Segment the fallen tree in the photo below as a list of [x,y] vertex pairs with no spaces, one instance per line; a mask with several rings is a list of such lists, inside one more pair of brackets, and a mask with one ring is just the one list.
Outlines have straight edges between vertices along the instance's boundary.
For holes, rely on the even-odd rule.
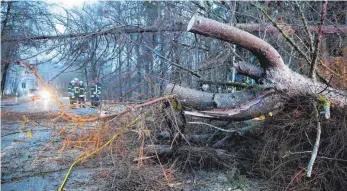
[[[307,78],[292,71],[286,66],[277,51],[266,42],[244,31],[207,19],[195,16],[188,25],[188,30],[197,33],[235,43],[249,50],[256,55],[261,63],[260,67],[245,63],[234,64],[235,68],[242,73],[256,79],[262,83],[249,88],[245,91],[226,94],[216,94],[199,91],[171,84],[167,86],[166,92],[175,95],[185,109],[192,109],[184,113],[191,115],[208,118],[240,120],[246,120],[287,107],[286,102],[295,97],[307,98],[321,100],[326,104],[338,108],[346,108],[346,92],[337,90],[315,80]],[[87,122],[103,121],[103,131],[83,137],[83,142],[97,145],[88,148],[95,148],[87,151],[73,162],[68,171],[60,188],[62,191],[73,167],[85,160],[112,146],[112,142],[118,141],[121,136],[128,136],[123,139],[143,145],[139,149],[139,166],[142,160],[150,158],[142,157],[146,154],[159,159],[158,154],[176,154],[177,158],[184,159],[194,165],[200,164],[205,161],[210,161],[215,163],[229,161],[226,166],[230,167],[235,157],[234,153],[230,154],[226,150],[192,145],[186,146],[174,147],[167,145],[153,145],[152,138],[147,138],[158,129],[168,129],[175,133],[174,140],[177,134],[182,134],[188,144],[191,138],[205,141],[206,137],[186,136],[189,132],[174,128],[182,124],[174,114],[182,108],[171,95],[131,107],[118,113],[100,117],[89,118],[69,114],[65,111],[63,106],[54,95],[54,98],[61,110],[60,117],[65,120],[78,123]],[[317,116],[303,110],[296,112],[292,110],[291,115],[286,117],[286,123],[280,124],[281,120],[271,120],[279,127],[275,128],[269,127],[263,131],[264,152],[259,148],[259,141],[249,142],[236,142],[234,146],[250,147],[244,149],[248,155],[240,155],[238,160],[245,166],[253,166],[253,157],[261,158],[259,164],[268,167],[260,169],[268,174],[277,174],[279,170],[284,176],[276,176],[277,180],[285,176],[286,183],[295,170],[288,161],[281,164],[282,160],[274,160],[275,157],[286,158],[314,152],[310,150],[313,145],[306,143],[303,136],[309,137],[314,125],[309,119]],[[329,130],[339,137],[329,136],[322,145],[325,156],[316,155],[318,159],[325,159],[337,162],[340,166],[335,165],[333,174],[344,173],[342,163],[345,163],[345,149],[338,149],[341,151],[334,152],[338,146],[345,145],[346,123],[346,113],[344,109],[340,113],[333,111],[332,120],[322,122],[322,127],[332,126],[331,121],[340,122],[332,128],[323,128],[323,135],[327,136]],[[167,114],[172,124],[167,127],[161,127],[167,113],[161,111],[165,105],[172,111]],[[216,142],[213,147],[219,147],[232,135],[228,134]],[[22,62],[18,62],[34,72],[45,87],[47,86],[42,79],[31,66]],[[306,121],[297,121],[294,125],[288,122],[306,113]],[[250,128],[225,130],[224,132],[242,133]],[[338,176],[332,183],[336,182],[346,186],[345,179],[340,180]],[[158,103],[157,110],[145,109]],[[289,172],[276,167],[287,165]],[[63,143],[63,150],[71,142],[69,137],[66,146]],[[335,141],[332,145],[326,144],[327,140]],[[287,137],[283,138],[283,132],[288,132]],[[137,133],[131,140],[130,133]],[[302,167],[301,163],[305,163],[305,160],[294,167]],[[297,143],[295,149],[289,143]],[[239,153],[240,149],[235,147],[235,153]],[[222,129],[215,126],[211,127],[220,131]],[[129,150],[133,151],[133,145],[129,145]],[[254,148],[255,152],[249,152],[249,148]],[[301,136],[296,136],[298,131],[301,131]],[[100,143],[100,135],[105,136]],[[130,117],[123,115],[133,113]],[[271,144],[270,151],[266,146]],[[331,174],[328,178],[336,178]],[[273,136],[277,139],[267,139]],[[271,160],[274,164],[267,164]],[[273,128],[277,131],[269,131]],[[329,155],[324,151],[330,151]],[[276,143],[281,145],[272,146]],[[214,137],[212,133],[210,140]],[[62,128],[61,133],[66,129]],[[152,112],[152,116],[147,115]],[[307,135],[306,130],[310,130]],[[250,160],[245,162],[245,158]],[[305,144],[301,144],[304,140]],[[304,171],[300,169],[300,173]]]
[[[208,118],[239,120],[245,120],[249,119],[282,109],[285,102],[294,97],[302,96],[310,98],[317,101],[323,101],[322,105],[342,108],[347,106],[347,93],[343,91],[332,88],[327,84],[322,83],[313,78],[308,78],[289,69],[285,64],[281,56],[271,45],[259,38],[249,33],[234,27],[209,19],[195,15],[190,21],[187,28],[189,32],[195,33],[233,43],[250,51],[256,56],[260,63],[260,66],[256,66],[245,63],[235,63],[235,68],[241,73],[247,76],[255,78],[262,83],[243,92],[225,93],[212,93],[204,92],[183,87],[178,85],[170,84],[166,87],[166,94],[174,94],[184,107],[192,109],[192,111],[186,111],[185,114],[199,117]],[[325,114],[326,118],[329,118],[328,109]]]

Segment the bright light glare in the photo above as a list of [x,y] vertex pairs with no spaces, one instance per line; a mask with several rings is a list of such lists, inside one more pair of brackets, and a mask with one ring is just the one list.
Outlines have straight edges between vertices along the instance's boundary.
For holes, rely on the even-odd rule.
[[41,91],[41,96],[46,99],[50,97],[50,93],[48,91],[44,90]]

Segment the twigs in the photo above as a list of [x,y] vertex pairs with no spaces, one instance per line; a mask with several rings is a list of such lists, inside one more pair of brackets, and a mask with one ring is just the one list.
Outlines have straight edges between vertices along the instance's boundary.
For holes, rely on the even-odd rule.
[[[275,190],[305,190],[335,190],[347,186],[347,181],[344,177],[346,169],[346,147],[340,146],[346,144],[346,136],[347,130],[345,126],[346,122],[343,119],[346,114],[346,109],[332,109],[332,114],[329,121],[323,120],[320,122],[321,128],[320,140],[317,155],[312,168],[311,178],[306,178],[308,165],[313,152],[313,148],[317,139],[317,125],[314,119],[315,117],[312,111],[312,103],[306,99],[291,101],[288,110],[279,113],[271,120],[267,120],[260,136],[263,142],[248,143],[241,143],[256,148],[256,163],[252,169],[255,172],[259,172],[267,178],[269,177],[275,183],[283,182],[285,184],[277,184]],[[305,169],[301,174],[294,178],[301,169]],[[273,159],[279,157],[282,159]],[[311,145],[310,140],[313,140]]]
[[38,73],[35,68],[30,65],[27,63],[19,61],[15,62],[19,65],[23,66],[30,70],[40,82],[44,88],[45,88],[50,92],[53,97],[53,98],[57,104],[63,115],[68,116],[70,116],[65,110],[63,105],[59,100],[57,96],[55,95],[53,90],[46,84],[42,78]]
[[322,6],[321,18],[321,22],[319,28],[318,35],[314,49],[314,51],[312,57],[311,67],[310,70],[309,77],[315,79],[315,71],[318,55],[320,48],[320,47],[322,36],[323,33],[322,33],[324,25],[324,21],[326,17],[327,1],[328,0],[325,0]]
[[[312,74],[312,76],[317,75],[325,84],[329,85],[324,79],[320,73],[320,72],[316,70],[314,72],[312,68],[316,68],[316,64],[312,67],[312,63],[316,63],[319,59],[319,64],[322,66],[331,73],[335,75],[337,77],[347,82],[347,78],[344,77],[334,71],[324,64],[318,57],[318,49],[314,49],[313,46],[314,45],[310,46],[311,54],[315,55],[317,56],[312,56],[311,58],[303,51],[300,48],[294,41],[294,40],[287,35],[281,27],[263,8],[252,3],[252,5],[256,7],[259,10],[270,20],[273,25],[282,35],[287,42],[305,59],[307,64],[311,67],[310,73],[310,77]],[[325,5],[325,9],[323,5],[321,20],[321,24],[318,29],[318,36],[323,34],[324,29],[323,26],[323,21],[326,20],[326,2]],[[305,25],[305,29],[310,35],[309,31],[309,27]],[[302,13],[302,18],[304,23],[306,20],[303,14]],[[321,37],[320,38],[318,44],[316,42],[316,47],[319,43],[320,45]],[[310,41],[314,38],[312,36],[310,37],[309,35]],[[315,53],[311,51],[315,51],[317,53]],[[317,39],[318,42],[318,38]]]
[[167,101],[169,99],[173,97],[173,95],[169,95],[164,97],[158,98],[148,102],[134,106],[123,111],[118,113],[104,116],[92,117],[85,117],[78,115],[69,114],[65,109],[63,104],[59,101],[59,98],[55,95],[53,90],[51,89],[49,85],[45,83],[45,82],[35,69],[35,68],[30,65],[27,63],[19,61],[16,63],[27,68],[31,71],[40,82],[44,88],[48,90],[51,94],[54,100],[57,104],[61,112],[61,118],[62,118],[69,121],[76,122],[93,122],[105,119],[111,119],[115,117],[118,117],[127,113],[134,110],[152,105],[163,101]]
[[234,129],[223,129],[219,127],[206,123],[202,122],[187,122],[190,124],[195,124],[204,125],[217,129],[217,130],[230,133],[231,132],[238,132],[238,130]]
[[128,130],[138,121],[144,116],[148,113],[146,112],[135,119],[124,127],[119,129],[112,137],[111,139],[110,139],[104,144],[99,148],[89,153],[82,157],[81,157],[74,161],[68,170],[62,183],[59,189],[57,190],[62,191],[72,170],[75,165],[81,162],[95,154],[101,151],[109,145],[121,135],[125,133]]
[[312,53],[313,49],[313,38],[311,33],[308,27],[306,18],[304,13],[301,8],[301,6],[300,6],[298,1],[295,1],[297,9],[298,9],[301,15],[301,18],[303,22],[304,26],[304,28],[308,36],[310,44],[310,50]]
[[285,189],[285,191],[288,190],[289,186],[292,184],[295,179],[303,173],[304,169],[303,169],[299,171],[292,179],[288,185]]
[[131,41],[135,44],[139,46],[142,46],[148,49],[153,53],[170,64],[171,65],[172,65],[180,69],[181,70],[185,71],[196,77],[201,78],[202,76],[198,74],[198,71],[195,71],[187,68],[174,62],[173,62],[164,56],[160,54],[155,50],[146,44],[141,44],[135,41],[130,38],[126,37],[130,41]]
[[308,57],[306,53],[304,53],[294,41],[293,39],[289,37],[277,23],[263,8],[256,5],[252,3],[253,7],[254,6],[264,14],[271,22],[274,26],[282,35],[289,44],[298,52],[299,52],[302,57],[309,63],[311,62],[310,58]]
[[331,75],[329,80],[326,84],[326,86],[323,90],[318,93],[319,96],[321,93],[322,93],[328,88],[331,81],[333,77],[333,75]]
[[[78,144],[73,147],[84,150],[82,154],[74,161],[68,170],[62,183],[58,190],[63,190],[63,189],[74,166],[89,158],[94,155],[103,150],[120,136],[126,132],[132,129],[130,128],[140,119],[144,120],[140,122],[144,125],[146,121],[144,117],[147,113],[151,111],[150,109],[144,112],[137,109],[149,107],[156,104],[166,101],[170,102],[170,99],[174,97],[173,95],[169,95],[164,97],[157,98],[142,104],[135,105],[117,113],[101,117],[92,117],[76,115],[68,113],[65,109],[64,105],[60,101],[58,97],[54,94],[52,89],[44,81],[41,77],[37,72],[34,67],[26,63],[17,61],[19,62],[16,63],[27,68],[31,71],[40,82],[44,88],[48,90],[52,95],[54,100],[58,105],[61,112],[57,118],[53,119],[55,121],[60,118],[77,124],[75,127],[66,133],[65,141],[63,143],[61,151],[65,148],[67,148],[71,143]],[[103,120],[103,125],[98,129],[91,129],[91,132],[83,136],[77,135],[80,133],[85,133],[85,130],[81,131],[76,130],[78,125],[87,122],[98,122]],[[120,126],[123,128],[116,129],[116,133],[107,141],[105,142],[103,141],[108,140],[104,137],[109,135],[104,133],[111,127],[105,125],[107,124],[112,123],[121,123],[115,126]],[[131,113],[142,113],[136,118],[130,122],[126,117],[122,118],[119,117]],[[59,131],[58,135],[65,134],[66,126]],[[72,140],[79,137],[77,141]],[[71,134],[76,132],[76,136]],[[134,116],[129,119],[133,119]],[[126,120],[124,125],[124,120]]]
[[318,150],[320,144],[321,132],[321,125],[319,119],[319,115],[317,107],[317,103],[315,102],[313,102],[313,107],[314,113],[316,124],[317,131],[316,140],[313,149],[312,153],[311,158],[307,167],[307,170],[306,175],[309,179],[311,177],[313,165],[315,161],[317,156]]
[[89,33],[85,33],[69,34],[63,35],[49,36],[49,35],[26,37],[28,38],[12,39],[6,39],[2,41],[5,42],[12,42],[21,43],[29,41],[44,40],[57,40],[55,39],[61,40],[73,38],[78,39],[95,37],[96,36],[100,36],[111,35],[119,33],[119,31],[123,33],[129,33],[127,34],[136,33],[154,32],[163,31],[173,31],[171,32],[179,31],[183,31],[185,27],[184,25],[178,24],[174,24],[176,25],[159,28],[155,26],[144,28],[145,27],[131,26],[113,26],[110,28],[102,29],[102,30]]

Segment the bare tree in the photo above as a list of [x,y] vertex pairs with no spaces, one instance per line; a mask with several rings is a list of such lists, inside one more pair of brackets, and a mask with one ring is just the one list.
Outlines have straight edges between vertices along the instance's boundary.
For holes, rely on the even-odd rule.
[[25,38],[29,36],[35,36],[46,35],[55,27],[51,21],[50,13],[48,11],[48,5],[42,2],[27,2],[8,1],[4,2],[1,2],[1,16],[2,20],[1,27],[2,25],[1,36],[1,58],[1,91],[3,95],[6,84],[6,80],[9,74],[8,72],[11,67],[11,65],[14,61],[22,58],[24,53],[30,51],[30,48],[39,48],[39,45],[32,42],[28,41],[20,45],[14,42],[7,41],[8,39],[17,38]]

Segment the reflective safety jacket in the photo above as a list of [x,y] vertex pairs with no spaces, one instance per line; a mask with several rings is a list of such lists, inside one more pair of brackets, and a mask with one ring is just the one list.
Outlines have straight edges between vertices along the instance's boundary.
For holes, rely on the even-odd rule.
[[79,86],[79,97],[85,97],[86,95],[86,90],[84,85],[83,84]]
[[75,84],[73,87],[73,98],[75,98],[79,97],[79,92],[80,88],[78,84]]
[[91,88],[91,97],[100,97],[101,95],[101,87],[102,87],[100,83],[95,83]]

